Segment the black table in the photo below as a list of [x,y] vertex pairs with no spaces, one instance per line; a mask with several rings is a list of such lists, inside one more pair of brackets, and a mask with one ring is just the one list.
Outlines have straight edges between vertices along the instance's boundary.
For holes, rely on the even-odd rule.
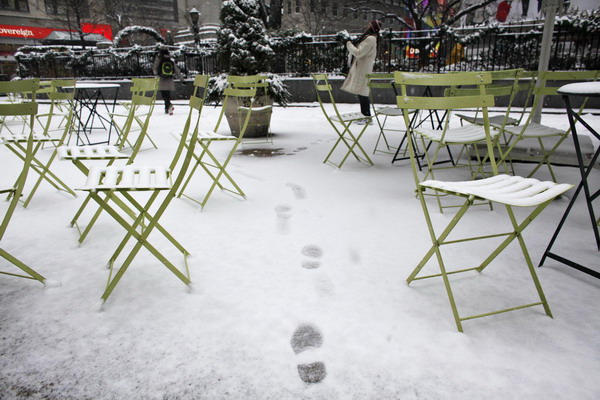
[[600,141],[600,134],[587,123],[573,108],[571,104],[571,97],[600,97],[600,82],[584,82],[580,83],[575,83],[562,86],[558,91],[563,97],[566,108],[578,162],[578,166],[581,177],[581,181],[577,187],[575,192],[565,211],[553,236],[538,266],[542,266],[546,258],[550,258],[590,275],[600,279],[600,272],[589,268],[566,258],[555,253],[551,252],[553,246],[579,194],[583,191],[597,248],[600,252],[600,235],[598,225],[593,206],[593,201],[597,199],[600,195],[600,188],[592,193],[589,186],[588,179],[594,168],[600,154],[600,146],[595,152],[587,168],[584,163],[577,133],[576,120],[582,126],[586,128],[594,137]]
[[[112,122],[108,114],[114,112],[120,86],[119,84],[84,82],[76,82],[75,89],[75,105],[74,103],[77,140],[77,145],[109,144],[113,127]],[[102,130],[108,133],[106,140],[91,142],[90,137],[93,130]],[[105,91],[113,89],[116,89],[113,99],[107,101]]]

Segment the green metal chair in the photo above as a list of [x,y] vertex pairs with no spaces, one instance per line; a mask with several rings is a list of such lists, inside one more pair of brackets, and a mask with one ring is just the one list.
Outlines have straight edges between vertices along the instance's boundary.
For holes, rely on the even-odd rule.
[[[152,254],[179,279],[188,286],[191,282],[187,260],[189,252],[158,222],[180,188],[192,160],[199,132],[200,117],[203,104],[203,98],[190,104],[194,111],[189,114],[177,149],[169,166],[141,166],[134,164],[122,166],[94,167],[90,168],[85,185],[77,190],[86,191],[96,203],[120,225],[125,229],[126,234],[109,260],[110,273],[105,290],[101,297],[103,302],[107,300],[143,246]],[[183,254],[185,271],[181,271],[149,241],[149,236],[154,230],[158,231]],[[136,200],[135,194],[140,192],[148,193],[144,204]],[[116,263],[127,248],[131,247],[119,267],[115,268]],[[164,193],[161,203],[157,200]],[[129,241],[133,241],[133,246],[128,246]],[[107,195],[102,198],[101,193]]]
[[[402,116],[402,110],[399,110],[395,105],[389,106],[377,106],[376,97],[376,93],[380,93],[384,91],[388,92],[393,91],[395,97],[398,94],[394,84],[394,77],[392,73],[373,73],[367,75],[368,85],[370,90],[369,94],[374,116],[380,131],[373,153],[395,154],[397,147],[391,146],[385,132],[396,132],[404,134],[401,141],[401,146],[404,141],[406,133],[406,127],[399,129],[396,127],[392,128],[387,125],[389,118],[395,119]],[[381,141],[383,148],[378,149]]]
[[[373,117],[366,117],[360,112],[347,113],[341,114],[336,105],[331,86],[328,81],[327,75],[323,74],[313,74],[312,76],[320,106],[326,118],[338,136],[338,138],[323,162],[328,163],[340,169],[351,154],[358,161],[373,165],[372,161],[359,142],[369,124],[365,123],[360,132],[356,135],[352,133],[350,128],[354,122],[361,120],[366,120],[371,121]],[[330,160],[337,148],[342,142],[347,150],[344,156],[337,163]],[[334,114],[328,114],[325,108],[323,100],[321,96],[327,94],[329,102],[333,108]]]
[[[43,136],[51,138],[54,132],[62,132],[60,138],[51,142],[53,151],[43,170],[23,203],[24,207],[28,206],[41,183],[50,169],[57,155],[56,148],[63,145],[71,134],[72,130],[74,115],[74,110],[75,80],[52,80],[43,92],[50,101],[50,107],[47,113],[40,114],[36,115],[37,122],[43,126]],[[58,127],[54,127],[53,124],[60,117]],[[39,96],[38,92],[35,96]]]
[[[33,137],[34,146],[30,168],[40,176],[36,182],[32,191],[28,196],[23,204],[26,207],[31,200],[41,181],[45,181],[57,190],[67,192],[76,198],[76,193],[67,185],[52,171],[50,167],[52,163],[53,157],[46,163],[42,162],[37,156],[38,152],[44,144],[50,143],[54,146],[63,142],[71,127],[67,126],[63,131],[63,135],[59,138],[54,138],[44,134],[38,134],[34,132]],[[27,127],[35,130],[35,126],[31,126],[32,122],[35,125],[35,117],[23,123],[23,127],[19,133],[14,130],[4,130],[0,131],[0,139],[7,149],[14,153],[19,158],[24,161],[27,155],[26,145],[29,135],[22,131]],[[0,93],[11,93],[18,89],[18,83],[14,82],[0,82]],[[33,99],[36,93],[29,93],[28,95]],[[34,85],[39,85],[39,80],[33,80]],[[21,98],[25,99],[29,97],[25,95]]]
[[[539,181],[535,179],[504,175],[497,175],[487,178],[471,181],[446,182],[436,180],[420,181],[417,170],[415,152],[412,139],[408,141],[413,174],[417,189],[417,193],[424,215],[432,245],[407,279],[408,285],[414,281],[438,277],[442,277],[458,332],[463,332],[463,321],[539,305],[543,306],[546,315],[552,317],[551,311],[529,255],[522,233],[550,202],[574,186],[573,185]],[[527,267],[537,291],[539,301],[495,311],[474,315],[464,316],[459,313],[449,277],[451,275],[471,271],[481,272],[505,250],[516,238],[518,242]],[[505,206],[506,216],[512,228],[508,232],[490,233],[455,239],[451,234],[476,200],[493,202]],[[482,257],[483,261],[478,266],[451,270],[447,270],[442,251],[443,246],[463,244],[469,242],[483,240],[498,240],[504,238],[500,243],[489,255]],[[449,223],[441,229],[436,229],[425,200],[425,191],[437,192],[463,199],[463,204]],[[434,75],[430,78],[409,73],[395,72],[396,85],[401,89],[401,95],[397,97],[398,107],[404,111],[405,124],[410,125],[409,109],[432,107],[426,102],[431,100],[410,96],[406,88],[417,80],[437,79]],[[434,255],[441,273],[422,275],[422,271]],[[443,109],[449,105],[455,105],[456,97],[447,97],[434,100],[434,106]],[[519,222],[513,210],[514,207],[533,207],[532,211]],[[475,107],[473,100],[467,101],[463,97],[461,101],[465,106]],[[488,151],[492,152],[492,141],[488,140]],[[411,127],[409,135],[416,134]],[[487,113],[484,109],[484,117],[487,121]]]
[[[24,151],[23,166],[14,185],[8,188],[0,188],[0,194],[9,194],[11,199],[0,224],[0,240],[3,238],[9,224],[16,208],[24,188],[29,170],[32,163],[34,151],[34,136],[33,129],[35,116],[38,110],[38,104],[33,100],[32,102],[5,104],[0,104],[0,116],[5,117],[24,117],[28,118],[29,131],[26,139],[24,143]],[[44,283],[47,279],[4,249],[0,247],[0,256],[16,267],[19,271],[15,272],[7,271],[0,271],[0,274],[35,280]],[[29,92],[34,94],[33,99],[35,99],[35,92],[39,86],[38,81],[30,80],[24,80],[8,83],[0,82],[0,94],[6,90],[10,90],[14,93],[23,92]]]
[[[492,169],[497,173],[496,165],[492,150],[496,145],[496,138],[500,132],[491,129],[489,121],[488,108],[494,106],[494,96],[486,93],[486,86],[492,82],[490,73],[484,72],[457,72],[459,73],[441,74],[417,73],[403,75],[403,79],[410,83],[411,90],[419,90],[419,88],[432,88],[436,87],[447,88],[458,86],[476,86],[477,94],[461,96],[449,96],[450,91],[445,91],[445,97],[411,96],[421,110],[432,110],[443,111],[442,129],[430,129],[421,124],[412,128],[414,136],[420,138],[427,163],[427,168],[424,179],[435,178],[435,171],[437,170],[461,167],[468,167],[471,172],[479,169],[482,162],[487,159],[492,165]],[[484,121],[483,125],[469,125],[454,127],[451,123],[454,110],[461,110],[466,108],[481,109]],[[476,152],[477,161],[475,166],[469,156],[466,163],[460,163],[458,157],[451,155],[450,146],[457,147],[462,150],[467,145],[472,146],[478,144],[486,146],[487,154],[482,156]],[[439,159],[440,153],[445,149],[449,151],[451,166],[442,166],[447,161]],[[429,150],[427,141],[431,141],[435,146],[433,153]],[[403,84],[404,90],[408,84]],[[410,92],[406,91],[407,97]]]
[[134,141],[138,141],[140,136],[148,139],[154,148],[158,149],[155,143],[148,134],[148,126],[154,109],[158,87],[158,78],[134,78],[132,89],[132,100],[125,107],[128,112],[125,114],[114,113],[110,115],[112,123],[115,127],[119,136],[116,144],[120,151],[127,147],[134,148],[131,137],[132,133],[137,132],[138,137]]
[[[216,187],[238,196],[245,198],[245,194],[226,169],[236,150],[244,138],[252,113],[254,99],[257,93],[257,86],[265,77],[256,74],[255,76],[228,76],[228,86],[224,91],[224,97],[221,112],[213,131],[201,130],[197,137],[198,147],[193,156],[195,162],[177,195],[179,197],[183,196],[199,204],[203,209]],[[234,100],[238,104],[246,104],[238,107],[241,118],[238,136],[224,135],[217,133],[226,111],[227,103]],[[210,187],[199,201],[184,193],[199,166],[211,179]],[[190,107],[199,102],[203,102],[207,94],[208,76],[196,76],[194,83],[194,94],[190,101]],[[224,159],[217,156],[210,146],[221,142],[227,142],[231,145]],[[229,182],[227,186],[221,183],[222,178]]]
[[[541,73],[534,88],[534,100],[531,113],[523,124],[506,126],[501,131],[509,137],[502,151],[499,161],[512,164],[516,157],[513,153],[516,147],[528,141],[525,147],[530,148],[537,147],[536,151],[531,151],[519,160],[536,163],[535,167],[530,171],[527,177],[531,177],[546,164],[552,180],[557,181],[551,162],[552,157],[559,147],[570,135],[572,129],[565,130],[533,122],[535,111],[543,107],[541,100],[543,96],[561,96],[556,92],[561,85],[571,82],[597,81],[600,77],[600,71],[549,71]],[[585,99],[579,109],[578,114],[583,112],[587,99]],[[555,86],[548,86],[551,82]]]

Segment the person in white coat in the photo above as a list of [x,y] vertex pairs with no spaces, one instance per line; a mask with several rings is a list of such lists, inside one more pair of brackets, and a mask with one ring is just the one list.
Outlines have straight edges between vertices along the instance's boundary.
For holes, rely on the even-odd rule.
[[382,23],[377,20],[373,20],[365,27],[365,31],[355,46],[350,40],[346,44],[348,51],[355,57],[347,77],[341,87],[341,90],[357,95],[359,100],[362,115],[371,116],[370,108],[369,87],[368,88],[367,74],[372,73],[377,53],[379,32],[381,31]]

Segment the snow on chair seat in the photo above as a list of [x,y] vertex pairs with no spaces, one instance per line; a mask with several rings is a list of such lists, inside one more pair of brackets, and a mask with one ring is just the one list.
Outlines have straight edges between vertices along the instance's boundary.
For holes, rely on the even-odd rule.
[[503,174],[484,179],[471,181],[448,182],[433,180],[424,181],[420,183],[419,186],[456,194],[469,196],[472,195],[482,199],[513,206],[525,207],[536,206],[551,200],[559,196],[574,186],[567,184],[558,184],[551,181],[542,181],[532,178],[525,178],[518,176],[511,176]]
[[130,165],[122,167],[92,167],[88,175],[85,186],[78,189],[85,191],[122,190],[164,190],[172,188],[169,182],[169,170],[162,166],[138,166]]
[[[467,125],[461,127],[449,129],[445,132],[445,136],[443,130],[439,130],[423,128],[415,129],[416,132],[430,140],[442,143],[456,143],[460,144],[464,143],[466,144],[478,141],[486,141],[486,136],[484,126],[472,125]],[[499,135],[499,131],[490,129],[490,136],[493,138]]]
[[115,159],[125,159],[129,158],[129,155],[119,152],[117,146],[107,145],[87,145],[85,146],[62,146],[58,148],[58,154],[61,160],[92,160]]
[[[528,126],[515,126],[505,127],[504,131],[512,135],[518,136],[522,134],[523,137],[540,137],[557,136],[561,136],[565,135],[565,131],[556,128],[530,122]],[[525,132],[522,133],[524,128],[526,128]]]
[[357,120],[360,120],[368,118],[372,118],[372,116],[366,116],[359,112],[352,112],[350,113],[346,113],[340,114],[341,120],[340,119],[337,115],[330,115],[330,119],[333,121],[340,122],[345,122]]
[[[14,143],[24,143],[28,141],[29,134],[21,133],[2,132],[0,135],[0,139],[5,142]],[[60,141],[60,139],[54,139],[50,137],[41,135],[33,134],[33,142],[41,142]]]
[[[490,116],[489,119],[490,126],[496,127],[500,128],[506,125],[515,125],[520,121],[511,117],[506,118],[504,115],[496,115],[494,116]],[[480,125],[484,124],[484,117],[477,117],[461,114],[456,114],[456,116],[463,120],[473,124]]]
[[[375,110],[377,114],[378,114],[386,116],[402,116],[403,114],[403,110],[395,107],[379,107]],[[413,109],[412,112],[416,112]]]
[[219,134],[213,131],[201,130],[199,130],[198,135],[198,139],[200,140],[204,139],[217,140],[237,140],[237,137],[230,135],[225,135]]

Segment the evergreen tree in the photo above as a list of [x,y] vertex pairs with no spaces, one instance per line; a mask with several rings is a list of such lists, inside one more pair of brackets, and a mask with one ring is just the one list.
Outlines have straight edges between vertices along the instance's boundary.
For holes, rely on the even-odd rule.
[[257,0],[225,0],[222,5],[220,15],[222,26],[218,33],[218,53],[220,64],[224,71],[234,75],[251,75],[269,71],[271,59],[274,53],[270,46],[265,26],[259,15],[259,4]]

